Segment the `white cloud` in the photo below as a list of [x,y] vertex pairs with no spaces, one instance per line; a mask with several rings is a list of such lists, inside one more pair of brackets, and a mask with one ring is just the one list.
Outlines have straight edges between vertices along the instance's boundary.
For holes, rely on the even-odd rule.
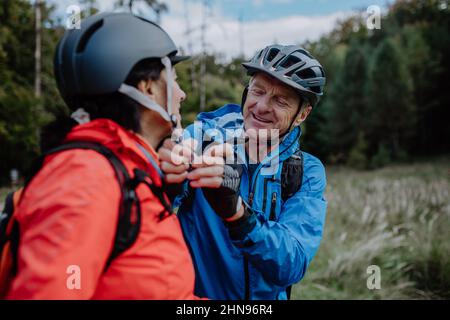
[[[207,52],[221,53],[227,60],[240,54],[241,50],[240,31],[242,29],[243,45],[243,51],[246,58],[250,58],[257,50],[275,42],[282,44],[297,44],[309,40],[316,40],[322,35],[332,30],[337,20],[348,16],[352,12],[336,12],[330,15],[318,16],[307,16],[295,15],[261,21],[244,21],[241,26],[238,20],[227,17],[220,11],[220,6],[210,6],[206,12],[205,44]],[[205,12],[201,1],[186,0],[167,0],[163,2],[169,6],[169,12],[162,15],[162,26],[174,40],[176,44],[186,52],[195,54],[202,52],[201,39],[201,27]],[[100,11],[113,10],[113,2],[109,0],[98,0]],[[59,0],[58,5],[58,11],[64,15],[66,6],[78,3],[72,0]],[[137,2],[136,11],[140,9],[148,13],[150,18],[155,18],[150,10]],[[288,2],[292,0],[269,0],[273,2]],[[190,35],[185,34],[188,27],[192,30]],[[189,39],[191,43],[192,52],[189,52]]]
[[[227,60],[240,54],[241,50],[240,31],[242,27],[243,49],[245,57],[250,58],[257,50],[275,42],[282,44],[297,44],[309,40],[316,40],[322,35],[332,30],[337,20],[349,16],[352,12],[338,12],[328,15],[311,17],[298,15],[269,20],[243,22],[241,26],[238,20],[227,17],[217,10],[213,10],[206,20],[205,39],[207,52],[222,53]],[[193,3],[188,7],[189,24],[192,31],[189,38],[186,34],[187,24],[182,0],[169,0],[170,14],[163,17],[162,25],[175,41],[177,45],[181,47],[187,52],[189,40],[194,54],[202,51],[201,42],[201,29],[203,14],[203,10],[200,3]],[[288,0],[275,0],[279,1],[290,1]]]

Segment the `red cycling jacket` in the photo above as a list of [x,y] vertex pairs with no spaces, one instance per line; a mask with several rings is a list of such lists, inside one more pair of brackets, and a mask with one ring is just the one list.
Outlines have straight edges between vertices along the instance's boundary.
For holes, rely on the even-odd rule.
[[[141,184],[136,190],[141,203],[142,216],[141,227],[137,240],[131,247],[113,260],[107,271],[103,272],[107,260],[112,249],[117,223],[121,192],[113,168],[107,159],[94,150],[77,150],[64,151],[47,157],[42,168],[27,187],[16,213],[20,228],[20,241],[18,255],[18,271],[7,297],[11,299],[194,299],[194,270],[191,258],[183,237],[178,218],[173,214],[161,220],[158,215],[164,207],[145,185]],[[136,144],[143,146],[158,164],[158,157],[154,150],[135,134],[126,130],[114,122],[106,119],[98,119],[91,122],[77,126],[68,134],[66,141],[88,141],[100,143],[112,150],[125,164],[130,173],[136,168],[147,171],[155,184],[161,182],[159,175]]]

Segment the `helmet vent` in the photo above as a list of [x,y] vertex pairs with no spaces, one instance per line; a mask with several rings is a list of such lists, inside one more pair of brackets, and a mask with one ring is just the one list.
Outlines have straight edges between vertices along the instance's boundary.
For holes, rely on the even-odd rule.
[[318,94],[322,93],[321,92],[321,88],[318,86],[313,86],[315,87],[310,87],[309,89],[314,92]]
[[303,69],[305,70],[301,70],[297,72],[296,71],[296,75],[301,79],[307,79],[316,77],[316,74],[310,69]]
[[300,50],[295,51],[295,52],[299,52],[301,54],[305,55],[311,59],[314,59],[314,57],[313,57],[305,50],[300,49]]
[[264,50],[260,50],[257,56],[256,60],[259,60],[262,55],[263,51]]
[[269,52],[266,59],[267,62],[271,62],[276,56],[280,51],[280,50],[276,48],[272,48]]
[[89,28],[82,36],[79,42],[76,52],[79,53],[83,52],[85,50],[87,43],[92,36],[98,29],[102,27],[103,23],[103,19],[92,24]]
[[281,67],[286,69],[295,64],[302,61],[301,60],[301,59],[297,57],[290,55],[292,56],[288,56],[288,58],[284,60],[282,64],[281,63]]

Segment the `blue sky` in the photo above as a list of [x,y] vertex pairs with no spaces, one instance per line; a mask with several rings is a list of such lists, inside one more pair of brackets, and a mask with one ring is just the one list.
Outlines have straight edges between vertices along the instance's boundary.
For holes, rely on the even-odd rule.
[[[245,21],[253,21],[270,20],[294,15],[309,16],[328,15],[332,13],[362,9],[366,8],[371,5],[377,5],[381,7],[386,7],[386,4],[392,2],[392,0],[208,0],[211,6],[214,10],[218,10],[225,16],[229,18],[236,19],[242,14]],[[159,0],[169,5],[169,15],[180,8],[184,6],[184,3],[170,0]],[[77,4],[78,0],[45,0],[50,3],[58,4],[60,9],[71,4]],[[102,9],[110,9],[116,0],[96,0]],[[204,0],[186,0],[189,5],[200,5]],[[135,0],[137,6],[139,1]]]
[[274,19],[292,15],[310,15],[314,16],[331,14],[335,12],[355,10],[366,8],[371,5],[377,5],[381,7],[386,7],[387,0],[212,0],[213,5],[219,6],[224,14],[230,17],[238,17],[242,12],[244,20],[250,21],[261,20]]
[[[202,0],[159,0],[169,6],[169,12],[162,15],[161,25],[168,32],[180,49],[189,54],[195,54],[205,50],[223,55],[227,59],[242,54],[249,58],[258,50],[271,43],[290,44],[300,44],[308,40],[313,41],[333,29],[338,21],[355,14],[359,11],[362,16],[370,5],[378,5],[383,9],[393,0],[209,0],[209,9],[205,11]],[[67,16],[66,11],[69,6],[78,4],[78,0],[45,0],[58,6],[56,15],[63,17]],[[140,1],[135,0],[134,12],[154,20],[155,14]],[[113,9],[114,0],[96,0],[100,11],[109,11]],[[206,48],[201,48],[201,26],[205,16],[207,11],[205,34]],[[187,25],[193,32],[186,36]],[[238,20],[242,13],[242,24]]]

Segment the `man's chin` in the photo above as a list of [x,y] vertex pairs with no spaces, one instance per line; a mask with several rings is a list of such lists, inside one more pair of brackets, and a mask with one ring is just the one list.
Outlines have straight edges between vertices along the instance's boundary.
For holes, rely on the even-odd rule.
[[250,125],[250,126],[245,125],[245,132],[247,136],[251,139],[257,139],[255,138],[262,139],[277,139],[280,135],[279,130],[274,128],[270,125],[271,126],[254,126]]
[[250,129],[258,131],[259,130],[267,130],[274,129],[274,126],[272,122],[267,122],[267,123],[255,120],[256,119],[251,119],[245,122],[245,126],[246,130],[249,130]]

